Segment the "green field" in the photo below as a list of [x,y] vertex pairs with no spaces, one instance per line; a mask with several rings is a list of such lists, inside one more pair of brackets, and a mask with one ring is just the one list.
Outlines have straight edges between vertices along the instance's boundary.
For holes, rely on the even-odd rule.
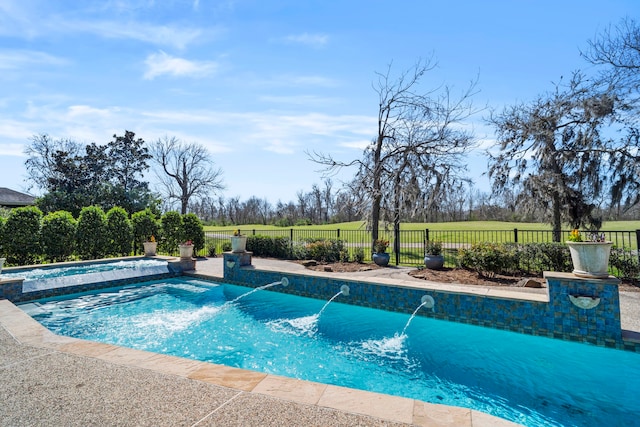
[[[531,223],[488,221],[466,221],[462,222],[422,223],[401,223],[400,230],[441,230],[470,231],[488,231],[511,230],[515,229],[522,230],[527,230],[550,231],[552,225],[543,223]],[[244,234],[251,234],[251,230],[282,230],[283,234],[288,233],[290,229],[299,230],[334,230],[338,229],[343,230],[366,230],[365,222],[360,221],[353,222],[306,226],[280,227],[271,225],[251,224],[239,226],[226,226],[222,227],[210,226],[205,226],[205,231],[216,231],[231,232],[239,228]],[[640,229],[640,221],[613,221],[604,223],[601,229],[604,231],[632,231]],[[392,230],[393,224],[384,224],[379,228],[384,229]],[[567,225],[566,230],[571,229]]]

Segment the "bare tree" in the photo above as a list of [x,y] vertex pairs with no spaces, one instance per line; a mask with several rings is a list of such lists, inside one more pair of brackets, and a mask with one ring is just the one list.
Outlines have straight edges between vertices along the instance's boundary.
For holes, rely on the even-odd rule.
[[637,93],[640,86],[640,27],[632,18],[626,18],[614,27],[610,26],[593,39],[588,41],[589,49],[581,54],[586,59],[593,64],[605,66],[602,72],[603,81],[609,86],[617,88],[619,93],[625,95],[635,93],[633,96],[637,102]]
[[398,218],[400,206],[404,198],[408,203],[412,184],[422,179],[426,191],[439,191],[458,176],[453,172],[465,169],[458,158],[473,146],[473,138],[462,126],[462,122],[477,111],[472,108],[471,99],[475,92],[476,80],[458,97],[452,96],[448,87],[439,87],[426,91],[420,91],[420,80],[437,65],[430,60],[420,60],[411,68],[393,79],[390,65],[385,73],[376,73],[379,79],[372,85],[379,98],[379,105],[377,121],[377,135],[366,149],[362,158],[349,161],[339,161],[329,154],[309,153],[310,159],[325,166],[327,173],[336,172],[343,167],[358,166],[356,178],[362,191],[368,194],[371,204],[370,211],[372,242],[378,238],[378,230],[382,215],[382,209],[386,202],[385,197],[390,197],[395,222]]
[[214,168],[214,164],[206,148],[196,143],[185,144],[174,137],[165,137],[157,140],[153,147],[153,158],[162,167],[164,174],[157,174],[162,184],[165,196],[169,199],[180,201],[182,215],[186,214],[190,200],[194,197],[206,197],[224,188],[222,177],[222,169]]

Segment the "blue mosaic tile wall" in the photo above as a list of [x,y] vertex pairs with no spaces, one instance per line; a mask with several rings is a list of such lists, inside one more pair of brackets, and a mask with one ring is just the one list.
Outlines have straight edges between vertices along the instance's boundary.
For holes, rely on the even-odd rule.
[[[419,311],[418,315],[535,335],[587,343],[607,347],[640,352],[640,343],[623,341],[621,331],[618,286],[618,279],[583,279],[567,273],[549,273],[545,275],[548,284],[549,302],[491,297],[470,294],[396,286],[318,276],[257,270],[250,266],[250,255],[225,253],[224,280],[253,288],[281,280],[284,275],[289,281],[289,287],[272,287],[273,291],[327,300],[335,295],[344,284],[350,287],[349,297],[339,296],[337,300],[345,303],[411,314],[420,303],[423,295],[430,295],[436,301],[433,310],[425,309]],[[569,296],[600,297],[600,303],[593,309],[578,308],[571,301]]]

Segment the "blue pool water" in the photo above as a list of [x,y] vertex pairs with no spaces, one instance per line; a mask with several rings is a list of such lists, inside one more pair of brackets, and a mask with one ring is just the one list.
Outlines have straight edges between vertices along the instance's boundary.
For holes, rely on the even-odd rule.
[[260,290],[237,300],[251,288],[179,278],[21,304],[21,308],[58,334],[217,363],[252,370],[474,409],[530,426],[640,426],[640,354],[419,317],[413,319],[404,335],[399,335],[409,320],[408,315],[342,304],[349,298],[341,295],[318,316],[326,301]]
[[5,271],[0,274],[1,278],[23,278],[23,293],[33,292],[78,285],[97,283],[169,273],[168,262],[163,260],[139,258],[140,259],[105,262],[97,262],[81,264],[74,264],[58,267],[43,267]]
[[19,277],[28,280],[37,280],[89,274],[123,270],[132,270],[167,266],[167,261],[151,259],[137,259],[135,260],[126,260],[96,263],[76,264],[60,267],[46,267],[18,270],[17,271],[5,270],[1,273],[1,278],[15,278]]

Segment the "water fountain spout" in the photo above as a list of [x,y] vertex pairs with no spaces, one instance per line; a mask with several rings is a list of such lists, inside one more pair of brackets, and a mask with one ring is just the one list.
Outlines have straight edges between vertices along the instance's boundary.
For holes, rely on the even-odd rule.
[[434,301],[433,297],[432,297],[428,295],[424,295],[421,299],[421,303],[414,311],[404,327],[400,335],[400,336],[404,336],[406,331],[419,310],[423,307],[430,308],[433,310],[434,305],[435,301]]

